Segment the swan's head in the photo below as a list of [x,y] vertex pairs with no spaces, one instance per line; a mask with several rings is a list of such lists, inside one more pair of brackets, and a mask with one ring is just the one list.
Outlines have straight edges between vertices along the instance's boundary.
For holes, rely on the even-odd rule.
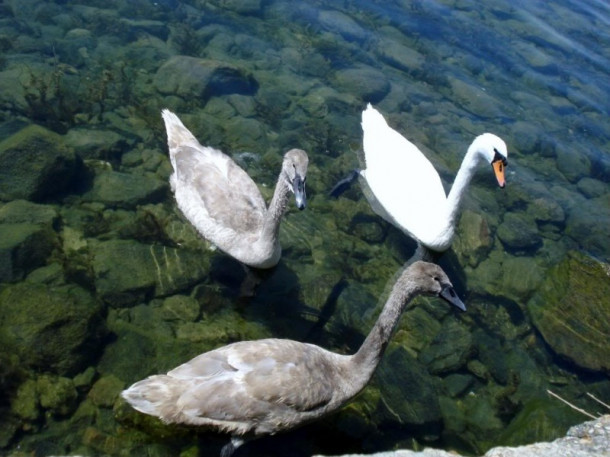
[[305,187],[308,164],[308,156],[305,151],[298,149],[293,149],[285,153],[282,170],[282,174],[288,185],[294,194],[297,207],[301,210],[305,209],[306,205],[306,191]]
[[437,296],[464,311],[466,310],[464,303],[460,300],[446,274],[441,267],[435,264],[422,261],[417,261],[409,266],[403,275],[403,278],[410,282],[415,284],[419,293]]
[[490,133],[484,133],[475,139],[471,147],[481,154],[491,164],[498,183],[499,187],[504,188],[505,186],[505,168],[507,165],[507,159],[508,153],[506,144],[502,139],[495,135]]

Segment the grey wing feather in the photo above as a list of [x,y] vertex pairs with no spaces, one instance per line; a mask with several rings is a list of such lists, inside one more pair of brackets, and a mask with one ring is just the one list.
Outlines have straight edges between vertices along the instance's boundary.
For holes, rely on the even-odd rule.
[[177,179],[195,188],[209,216],[222,226],[229,227],[238,232],[249,232],[262,225],[262,218],[266,210],[266,205],[256,185],[245,171],[240,168],[227,156],[215,150],[214,161],[208,160],[202,150],[186,146],[176,148],[174,155]]
[[191,387],[180,396],[179,403],[183,413],[196,417],[206,417],[218,420],[241,421],[261,421],[268,416],[281,415],[288,411],[303,412],[321,408],[333,400],[333,381],[335,377],[334,368],[321,348],[292,341],[271,339],[237,343],[203,354],[169,372],[169,376],[181,378],[195,378]]

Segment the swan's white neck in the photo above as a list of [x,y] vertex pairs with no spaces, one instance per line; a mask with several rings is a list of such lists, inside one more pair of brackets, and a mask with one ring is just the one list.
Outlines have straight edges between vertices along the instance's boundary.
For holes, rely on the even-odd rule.
[[474,141],[470,146],[463,160],[447,198],[447,206],[446,208],[447,220],[450,227],[455,227],[456,220],[458,215],[461,202],[467,188],[471,180],[475,173],[476,168],[483,156],[482,152],[478,148]]

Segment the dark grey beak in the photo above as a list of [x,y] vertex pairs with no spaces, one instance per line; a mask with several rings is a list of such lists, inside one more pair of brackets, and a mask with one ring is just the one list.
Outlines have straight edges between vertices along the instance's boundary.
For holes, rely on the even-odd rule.
[[305,179],[301,178],[300,175],[296,174],[293,183],[293,190],[295,197],[297,209],[301,210],[305,209],[306,205],[306,196],[305,183]]
[[466,311],[466,307],[457,295],[453,287],[449,285],[444,285],[439,295],[440,297],[449,303],[457,307],[463,311]]

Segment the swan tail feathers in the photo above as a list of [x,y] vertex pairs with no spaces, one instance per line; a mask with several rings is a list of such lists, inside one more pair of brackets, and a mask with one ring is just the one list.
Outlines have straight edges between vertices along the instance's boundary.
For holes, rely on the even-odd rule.
[[362,113],[362,127],[364,131],[376,129],[381,128],[388,128],[388,124],[382,114],[378,111],[369,103],[366,108]]
[[129,403],[133,408],[142,413],[158,417],[165,422],[175,422],[176,419],[180,412],[176,410],[176,404],[184,388],[182,380],[165,375],[154,375],[136,383],[121,393],[121,397]]
[[164,121],[167,133],[170,153],[175,152],[180,145],[188,145],[199,146],[199,143],[195,137],[184,125],[177,115],[167,109],[162,109],[162,117]]

